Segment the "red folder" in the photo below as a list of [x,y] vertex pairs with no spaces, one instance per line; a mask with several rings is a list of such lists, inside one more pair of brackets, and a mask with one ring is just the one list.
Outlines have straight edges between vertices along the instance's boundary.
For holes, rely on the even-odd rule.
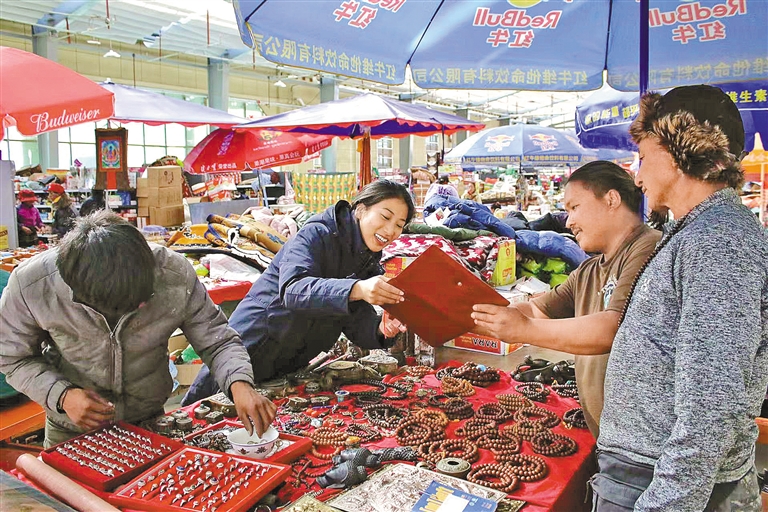
[[475,324],[471,317],[472,309],[475,304],[492,304],[507,307],[509,301],[436,246],[431,246],[389,283],[403,291],[405,300],[397,304],[384,305],[383,308],[432,346],[439,346],[456,337],[471,331]]

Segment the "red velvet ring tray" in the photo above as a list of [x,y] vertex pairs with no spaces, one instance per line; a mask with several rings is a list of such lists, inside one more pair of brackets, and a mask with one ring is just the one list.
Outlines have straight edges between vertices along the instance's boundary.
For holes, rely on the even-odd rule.
[[[94,444],[89,440],[95,438],[95,434],[102,434],[111,429],[112,425],[86,433],[43,451],[40,456],[46,463],[72,478],[98,490],[107,492],[130,480],[143,471],[185,446],[182,443],[124,422],[118,422],[116,426],[150,439],[154,448],[160,449],[162,443],[170,449],[164,450],[162,454],[156,454],[142,463],[133,460]],[[88,458],[80,457],[84,460],[94,461],[98,456],[110,463],[117,463],[112,459],[103,457],[104,452],[108,452],[124,460],[128,460],[136,466],[121,473],[113,470],[116,476],[110,477],[90,467],[81,465],[60,453],[57,449],[61,448],[66,449],[67,445],[93,455]],[[99,449],[98,453],[89,450],[81,443],[85,441]],[[114,448],[126,452],[123,448],[114,443]],[[106,470],[106,466],[101,466]]]
[[[132,509],[156,512],[163,511],[198,511],[205,505],[209,510],[213,504],[218,512],[244,512],[252,508],[259,500],[273,489],[285,481],[291,470],[290,466],[190,447],[186,447],[171,457],[142,474],[108,497],[108,501],[118,506]],[[172,490],[164,489],[166,495],[160,500],[160,486],[171,477],[175,479]],[[195,470],[194,458],[197,456],[209,458],[209,462]],[[240,492],[223,502],[220,494],[240,488]],[[253,475],[249,476],[239,471],[242,468],[265,472],[259,476]],[[181,501],[173,500],[180,494],[191,501],[180,506]],[[234,476],[234,480],[226,482],[226,468],[236,468],[227,473]],[[158,487],[142,498],[142,493],[158,483]],[[179,473],[178,468],[190,468],[190,474]],[[206,475],[209,470],[214,474],[210,477]],[[211,478],[217,479],[217,483],[211,483]],[[223,468],[218,468],[216,464],[222,464]]]
[[[271,456],[263,459],[252,459],[287,464],[292,463],[305,453],[310,450],[312,444],[312,440],[308,438],[280,432],[279,439],[292,443],[286,447],[278,451]],[[235,420],[224,420],[222,421],[185,436],[184,440],[189,441],[207,432],[213,431],[228,427],[243,428],[242,422]]]

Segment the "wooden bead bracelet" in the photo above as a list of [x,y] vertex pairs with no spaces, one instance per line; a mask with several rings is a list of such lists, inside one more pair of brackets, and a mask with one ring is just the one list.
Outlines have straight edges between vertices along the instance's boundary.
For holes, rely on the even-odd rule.
[[498,432],[497,427],[495,422],[491,420],[486,420],[474,418],[466,421],[464,425],[460,426],[456,429],[455,434],[460,437],[465,437],[472,440],[477,439],[486,434],[494,434]]
[[448,457],[456,457],[467,461],[470,463],[476,462],[479,458],[479,454],[477,445],[468,440],[458,439],[448,439],[446,440],[420,444],[417,450],[419,455],[426,460],[435,464],[442,459]]
[[448,400],[441,408],[450,420],[458,420],[474,417],[474,410],[471,403],[464,399],[458,397],[448,398]]
[[415,417],[420,420],[423,419],[427,421],[432,421],[436,423],[439,427],[444,428],[448,425],[449,419],[445,412],[440,410],[430,409],[422,409],[415,413]]
[[581,408],[575,408],[569,410],[564,413],[563,417],[563,421],[565,425],[568,429],[575,427],[584,429],[588,428],[583,409]]
[[577,451],[577,445],[574,440],[566,436],[548,431],[537,434],[531,441],[533,451],[542,455],[554,457],[570,456]]
[[511,469],[512,473],[518,477],[521,481],[530,482],[540,480],[546,477],[548,472],[548,467],[544,459],[538,456],[521,454],[506,456],[503,465]]
[[401,421],[394,434],[398,443],[402,446],[415,446],[444,439],[445,435],[444,429],[437,421],[426,418],[411,417]]
[[576,382],[569,381],[568,383],[562,384],[553,383],[551,386],[554,391],[560,396],[566,398],[578,398],[578,388]]
[[499,425],[511,419],[513,415],[510,411],[504,408],[499,403],[485,403],[480,406],[475,413],[475,417],[479,419],[484,419],[493,421],[498,425]]
[[441,382],[441,386],[444,394],[462,397],[470,396],[475,394],[475,391],[472,385],[469,381],[458,379],[453,377],[445,376]]
[[545,402],[547,397],[550,393],[549,389],[544,386],[544,384],[536,382],[527,382],[515,386],[515,390],[517,391],[529,399],[540,402]]
[[490,433],[483,435],[476,440],[477,446],[491,451],[498,460],[498,455],[512,455],[520,452],[522,445],[521,439],[512,435],[503,436],[499,433]]
[[497,399],[501,406],[506,409],[512,411],[517,411],[517,410],[534,406],[533,402],[527,398],[519,395],[507,394],[502,394],[497,396]]
[[399,425],[400,421],[408,416],[408,411],[389,404],[376,404],[367,406],[363,408],[366,417],[370,423],[388,429],[394,429]]
[[520,479],[510,468],[503,464],[481,464],[471,469],[466,478],[469,482],[495,489],[508,494],[514,491],[518,486]]
[[333,427],[324,427],[320,426],[308,435],[315,445],[320,446],[340,446],[344,444],[347,438],[347,434]]
[[485,387],[500,380],[500,375],[499,371],[493,368],[489,368],[481,367],[473,362],[468,362],[453,371],[452,377],[469,381],[472,385],[477,386]]
[[546,409],[538,407],[534,407],[530,408],[522,409],[516,412],[514,419],[517,421],[523,421],[527,420],[532,421],[537,421],[546,427],[553,428],[561,422],[560,418],[554,413]]
[[506,426],[501,430],[501,435],[507,437],[514,437],[529,441],[538,434],[548,430],[543,424],[537,421],[523,420],[524,421],[519,421],[512,425]]
[[418,366],[406,366],[405,369],[406,373],[409,375],[420,378],[420,379],[431,373],[432,373],[436,370],[428,366],[420,365]]

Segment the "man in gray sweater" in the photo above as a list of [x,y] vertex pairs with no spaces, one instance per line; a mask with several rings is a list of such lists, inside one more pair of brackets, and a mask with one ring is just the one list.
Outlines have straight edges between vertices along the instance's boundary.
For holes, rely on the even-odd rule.
[[595,511],[760,511],[754,456],[757,428],[755,423],[768,381],[768,237],[735,193],[743,178],[739,163],[744,144],[744,130],[737,107],[721,90],[706,85],[675,88],[664,96],[648,93],[641,99],[640,114],[629,130],[639,146],[641,166],[634,181],[645,193],[652,209],[671,211],[675,218],[636,281],[610,354],[605,383],[605,400],[598,443],[599,474],[594,477]]

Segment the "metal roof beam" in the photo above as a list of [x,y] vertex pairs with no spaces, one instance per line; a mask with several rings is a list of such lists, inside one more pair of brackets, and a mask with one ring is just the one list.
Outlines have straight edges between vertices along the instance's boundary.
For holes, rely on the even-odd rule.
[[[65,21],[66,17],[77,15],[86,11],[94,4],[96,0],[67,0],[59,3],[57,7],[44,15],[32,26],[33,34],[41,33],[51,29],[55,29],[60,24]],[[42,27],[50,27],[48,30]]]

